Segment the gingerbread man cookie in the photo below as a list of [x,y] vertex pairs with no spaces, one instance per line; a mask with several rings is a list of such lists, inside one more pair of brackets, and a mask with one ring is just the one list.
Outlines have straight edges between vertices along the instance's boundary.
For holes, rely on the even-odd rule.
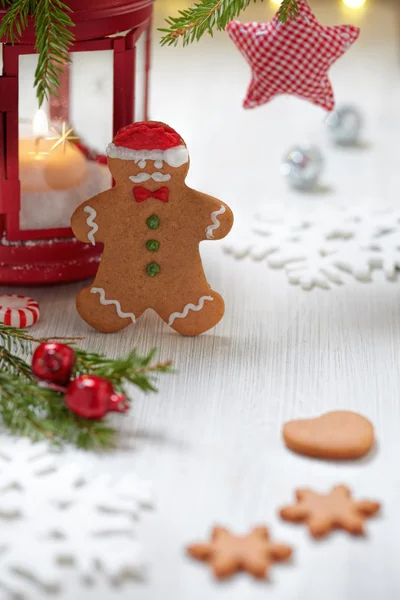
[[233,213],[223,202],[188,187],[184,182],[190,165],[187,146],[178,133],[163,123],[149,121],[133,124],[121,129],[107,149],[108,164],[116,186],[90,199],[78,207],[71,218],[72,229],[79,240],[89,243],[103,242],[104,248],[102,258],[94,283],[80,292],[77,299],[77,309],[82,318],[93,327],[103,332],[116,332],[135,322],[147,308],[151,308],[173,329],[183,335],[195,336],[217,325],[224,313],[224,301],[218,293],[211,289],[204,273],[199,251],[199,243],[203,240],[221,239],[227,235],[233,224]]

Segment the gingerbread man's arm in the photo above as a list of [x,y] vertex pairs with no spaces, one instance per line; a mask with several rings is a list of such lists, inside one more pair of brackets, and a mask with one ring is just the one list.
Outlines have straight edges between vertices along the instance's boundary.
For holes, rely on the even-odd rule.
[[234,219],[232,211],[226,204],[215,198],[197,191],[193,191],[194,196],[193,200],[195,201],[197,209],[199,226],[202,240],[216,240],[224,238],[228,234],[232,227]]
[[71,226],[75,236],[82,242],[93,244],[104,241],[104,232],[103,228],[105,219],[102,208],[106,206],[106,203],[110,201],[109,195],[113,192],[109,190],[96,195],[77,207],[71,218]]

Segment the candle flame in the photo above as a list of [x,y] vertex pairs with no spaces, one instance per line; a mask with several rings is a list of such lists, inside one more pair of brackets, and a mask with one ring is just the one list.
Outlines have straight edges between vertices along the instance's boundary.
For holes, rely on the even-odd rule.
[[362,8],[366,2],[366,0],[343,0],[343,4],[349,8],[356,9]]
[[42,109],[38,109],[34,117],[33,122],[33,132],[36,137],[45,137],[48,133],[48,120],[45,113]]

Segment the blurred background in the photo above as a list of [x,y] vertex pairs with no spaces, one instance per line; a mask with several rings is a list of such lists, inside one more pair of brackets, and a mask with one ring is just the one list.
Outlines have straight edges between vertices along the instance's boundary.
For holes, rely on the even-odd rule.
[[[189,0],[156,0],[155,7],[151,101],[151,118],[165,120],[181,132],[188,143],[192,159],[190,182],[232,204],[238,214],[244,214],[250,202],[272,203],[277,202],[286,206],[314,203],[322,198],[329,203],[365,202],[372,198],[392,204],[398,202],[400,178],[398,159],[400,143],[400,63],[400,3],[396,0],[310,0],[310,6],[321,23],[327,25],[350,23],[361,27],[360,39],[331,69],[330,74],[338,105],[353,104],[359,109],[364,122],[362,142],[358,148],[331,148],[326,136],[325,111],[295,97],[279,97],[263,107],[245,111],[241,106],[250,80],[249,67],[225,32],[217,32],[213,38],[206,34],[199,42],[186,47],[160,47],[158,27],[163,27],[165,18],[190,5]],[[289,147],[307,140],[320,146],[326,159],[322,194],[299,194],[288,188],[280,173],[280,161]],[[279,0],[268,0],[249,5],[239,18],[244,21],[269,21],[278,8]]]
[[[150,118],[167,122],[181,133],[188,144],[192,160],[188,183],[227,201],[244,220],[250,204],[278,204],[282,207],[309,207],[320,201],[336,204],[372,202],[397,203],[400,184],[398,157],[400,146],[400,2],[396,0],[310,0],[309,4],[320,22],[325,25],[352,24],[362,27],[360,38],[329,71],[338,107],[348,104],[355,106],[363,121],[362,137],[356,147],[338,148],[329,143],[326,124],[327,112],[297,97],[279,96],[265,106],[245,111],[241,106],[250,80],[250,68],[225,32],[215,32],[188,46],[160,46],[160,29],[165,26],[165,19],[190,6],[193,0],[156,0],[153,25]],[[112,86],[113,60],[111,50],[98,53],[72,53],[71,110],[74,126],[96,151],[102,153],[112,137]],[[288,186],[280,171],[282,158],[292,146],[306,142],[318,145],[324,160],[324,172],[318,188],[307,194],[300,194]],[[37,108],[33,79],[35,55],[20,57],[20,115],[30,124]],[[145,34],[137,44],[135,120],[143,120]],[[244,21],[269,21],[278,9],[281,0],[252,1],[239,18]],[[85,89],[85,102],[81,101]]]

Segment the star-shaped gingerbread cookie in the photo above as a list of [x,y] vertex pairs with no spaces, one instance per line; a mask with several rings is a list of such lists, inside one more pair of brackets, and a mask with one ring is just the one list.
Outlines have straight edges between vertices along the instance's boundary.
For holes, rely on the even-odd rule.
[[328,71],[332,64],[345,53],[348,48],[358,39],[360,29],[351,25],[334,26],[321,26],[305,0],[300,0],[298,17],[290,19],[285,23],[280,22],[277,15],[270,23],[243,23],[239,21],[231,21],[227,27],[228,34],[248,63],[252,72],[252,79],[244,103],[244,108],[253,108],[264,104],[279,94],[291,94],[296,95],[328,110],[332,110],[334,106],[334,97],[332,87],[328,78]]
[[315,538],[323,537],[334,529],[339,528],[343,529],[354,535],[364,535],[364,521],[379,511],[381,505],[377,502],[365,500],[357,501],[352,499],[350,490],[344,485],[334,487],[328,494],[319,494],[309,489],[297,490],[296,495],[297,503],[280,509],[280,517],[287,521],[306,523],[311,534]]
[[239,571],[246,571],[258,579],[268,578],[269,568],[273,563],[288,560],[292,553],[292,549],[288,546],[271,542],[268,529],[264,527],[255,527],[250,534],[243,536],[237,536],[232,534],[226,529],[222,527],[215,527],[212,533],[211,542],[191,545],[187,549],[190,556],[198,560],[208,562],[212,568],[216,579],[222,579],[227,578]]

